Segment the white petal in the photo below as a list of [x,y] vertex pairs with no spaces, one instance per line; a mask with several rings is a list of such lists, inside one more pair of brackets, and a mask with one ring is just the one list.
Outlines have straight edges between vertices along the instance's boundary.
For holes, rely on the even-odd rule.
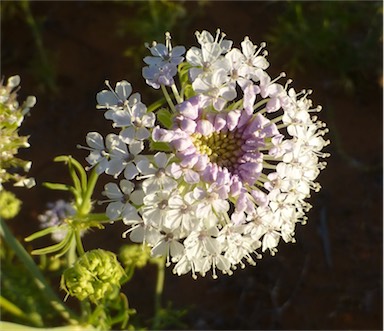
[[128,98],[132,92],[132,87],[130,83],[124,80],[117,83],[116,86],[115,90],[117,94],[123,101],[128,99]]
[[136,190],[131,193],[130,198],[131,202],[136,205],[142,205],[143,203],[144,196],[144,192],[141,190]]
[[103,138],[100,133],[96,132],[89,132],[86,136],[86,141],[88,145],[92,148],[99,150],[103,150],[104,148],[104,142]]
[[118,186],[116,183],[108,183],[104,186],[104,190],[103,194],[107,196],[109,198],[115,200],[120,200],[123,196],[123,195]]
[[120,217],[123,206],[123,205],[121,202],[117,201],[109,204],[108,205],[106,209],[106,214],[111,220],[115,220],[119,218]]
[[134,141],[130,143],[129,144],[129,150],[131,154],[136,155],[140,153],[144,148],[144,145],[142,141]]
[[130,163],[126,165],[124,173],[124,177],[129,180],[135,178],[138,174],[139,173],[135,165],[131,162]]
[[110,91],[106,90],[102,90],[101,92],[97,93],[96,98],[98,104],[102,106],[107,106],[105,107],[113,106],[117,105],[117,101],[118,101],[115,94]]
[[168,160],[166,154],[162,152],[159,152],[155,154],[154,158],[156,163],[159,168],[165,168]]
[[120,186],[123,193],[127,195],[128,195],[132,192],[134,188],[134,184],[131,182],[125,179],[122,179],[120,182]]

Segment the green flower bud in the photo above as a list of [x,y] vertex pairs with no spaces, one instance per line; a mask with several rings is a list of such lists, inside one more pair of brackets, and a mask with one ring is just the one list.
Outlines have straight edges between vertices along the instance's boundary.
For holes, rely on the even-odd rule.
[[64,271],[61,281],[61,288],[65,290],[69,295],[74,296],[80,300],[88,299],[95,303],[106,297],[113,294],[120,289],[120,278],[124,275],[124,271],[117,259],[114,253],[100,249],[96,249],[85,253],[83,256],[78,259],[72,267]]
[[134,267],[141,268],[145,266],[150,258],[151,257],[150,250],[149,246],[137,245],[123,245],[120,251],[119,257],[125,267]]
[[16,197],[13,193],[3,190],[0,189],[0,217],[4,219],[10,219],[14,217],[19,213],[21,205],[21,201],[18,199]]

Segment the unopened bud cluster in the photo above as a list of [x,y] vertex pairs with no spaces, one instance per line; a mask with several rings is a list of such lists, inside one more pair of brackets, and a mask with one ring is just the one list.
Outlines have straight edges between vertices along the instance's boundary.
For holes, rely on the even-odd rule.
[[74,296],[80,300],[88,299],[93,302],[98,302],[103,298],[113,294],[116,290],[120,289],[120,280],[124,273],[124,271],[120,264],[117,260],[116,255],[111,252],[100,249],[90,251],[86,252],[83,256],[78,259],[72,267],[66,270],[63,274],[61,282],[61,286],[69,295]]

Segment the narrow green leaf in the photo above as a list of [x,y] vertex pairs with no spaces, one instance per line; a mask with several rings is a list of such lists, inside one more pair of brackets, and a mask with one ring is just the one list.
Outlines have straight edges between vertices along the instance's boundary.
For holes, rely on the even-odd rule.
[[[0,330],[4,330],[23,331],[37,331],[46,330],[48,329],[37,328],[10,322],[0,321]],[[50,327],[49,330],[56,331],[95,331],[98,330],[94,327],[89,325],[90,326],[72,325],[67,325],[69,326],[55,327]]]
[[164,98],[161,99],[155,102],[149,106],[147,108],[147,112],[153,112],[161,107],[166,103],[166,99]]
[[60,226],[52,226],[54,227],[49,227],[39,231],[29,236],[24,239],[26,242],[30,242],[36,239],[47,235],[60,229]]
[[21,309],[11,302],[4,297],[2,296],[0,296],[0,306],[2,309],[7,311],[15,316],[23,318],[27,318],[26,317],[24,313]]
[[171,112],[168,109],[164,108],[159,109],[156,114],[157,118],[159,121],[165,128],[170,129],[172,126],[173,121],[172,120],[172,116]]
[[74,187],[70,186],[70,185],[58,183],[44,182],[43,185],[44,186],[50,189],[55,190],[70,191],[74,190]]
[[171,150],[169,143],[161,142],[157,142],[151,141],[150,144],[150,149],[153,151],[157,151],[170,152]]
[[75,159],[71,157],[70,158],[70,162],[77,170],[80,176],[82,191],[86,191],[87,187],[87,175],[85,170],[81,164]]
[[51,254],[52,253],[57,252],[65,248],[71,240],[73,235],[73,233],[67,233],[66,237],[60,242],[56,244],[46,247],[39,249],[34,250],[30,253],[33,255]]

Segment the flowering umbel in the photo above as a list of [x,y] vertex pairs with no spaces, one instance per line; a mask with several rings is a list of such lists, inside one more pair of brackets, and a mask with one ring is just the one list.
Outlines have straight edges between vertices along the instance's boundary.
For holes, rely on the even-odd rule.
[[191,47],[187,52],[183,46],[172,47],[170,34],[166,34],[166,45],[154,43],[150,50],[152,56],[145,58],[144,78],[149,86],[162,89],[169,108],[158,102],[147,108],[138,93],[132,93],[132,85],[126,81],[118,82],[113,90],[107,81],[108,89],[97,94],[98,108],[106,109],[105,115],[120,132],[107,135],[105,139],[98,132],[90,132],[86,138],[90,153],[86,160],[99,174],[106,172],[118,181],[106,184],[104,194],[109,202],[105,212],[112,221],[121,220],[129,227],[123,235],[135,242],[149,245],[154,256],[165,256],[167,265],[174,263],[174,273],[180,275],[190,272],[194,278],[199,274],[204,276],[209,270],[216,279],[218,270],[225,274],[231,274],[239,266],[244,267],[246,262],[253,264],[266,250],[275,255],[280,240],[293,243],[296,223],[306,223],[305,213],[312,207],[306,200],[312,190],[319,191],[320,186],[315,180],[326,164],[321,159],[329,155],[321,151],[330,142],[323,137],[329,129],[313,113],[319,112],[322,107],[313,107],[309,95],[311,91],[294,91],[289,78],[283,86],[278,81],[285,77],[284,73],[273,79],[265,72],[269,65],[264,43],[257,47],[246,36],[238,49],[218,30],[215,36],[206,31],[195,33],[200,47]]

